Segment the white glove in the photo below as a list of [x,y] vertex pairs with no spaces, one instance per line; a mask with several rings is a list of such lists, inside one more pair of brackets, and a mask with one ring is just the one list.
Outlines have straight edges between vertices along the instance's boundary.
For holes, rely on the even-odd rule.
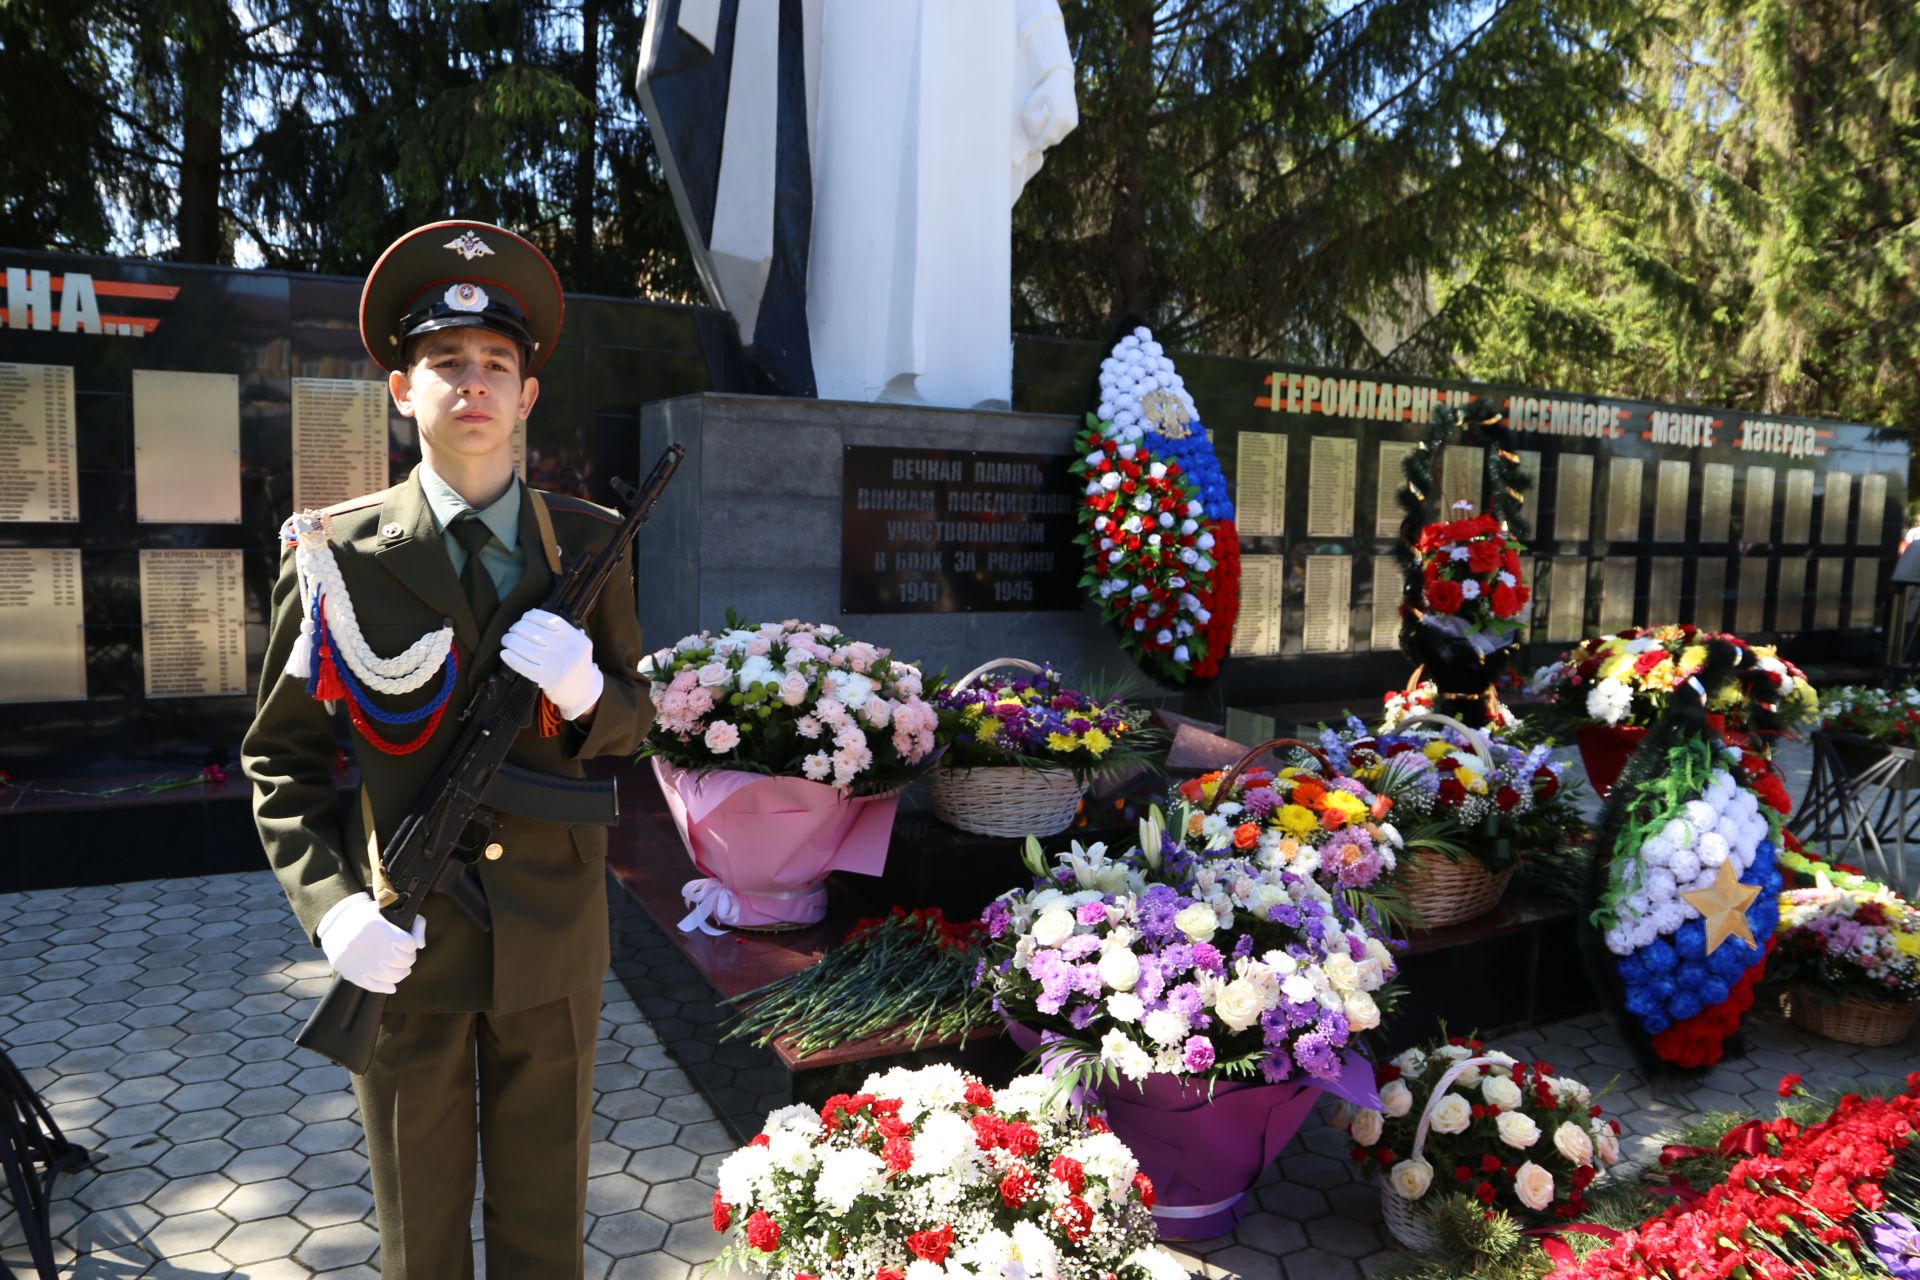
[[554,614],[540,609],[531,609],[511,626],[502,641],[502,660],[510,669],[537,683],[565,720],[578,720],[596,707],[604,688],[604,676],[593,660],[592,640],[585,633]]
[[419,949],[424,946],[425,916],[416,917],[411,934],[401,930],[385,919],[374,900],[364,893],[354,893],[337,903],[321,920],[315,933],[335,973],[352,984],[372,993],[391,994],[410,972]]

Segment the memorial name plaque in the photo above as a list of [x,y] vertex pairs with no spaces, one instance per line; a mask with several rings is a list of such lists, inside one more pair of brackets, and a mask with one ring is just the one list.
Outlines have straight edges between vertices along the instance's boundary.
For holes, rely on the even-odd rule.
[[1587,561],[1580,556],[1554,556],[1552,560],[1552,571],[1549,586],[1550,599],[1548,641],[1556,643],[1576,642],[1583,637],[1587,589]]
[[1795,556],[1788,556],[1780,561],[1773,628],[1777,631],[1790,632],[1802,630],[1804,626],[1806,587],[1808,560]]
[[323,507],[388,487],[388,390],[385,383],[373,381],[293,377],[291,402],[293,510]]
[[1811,512],[1815,481],[1815,471],[1807,468],[1790,468],[1786,472],[1784,506],[1780,539],[1785,544],[1805,544],[1811,538]]
[[1599,627],[1601,633],[1613,633],[1632,626],[1634,622],[1636,577],[1638,561],[1632,557],[1615,556],[1604,559],[1601,593]]
[[1657,556],[1649,559],[1648,602],[1648,622],[1677,620],[1682,594],[1684,558],[1672,556]]
[[146,697],[157,698],[248,694],[245,654],[245,611],[242,550],[190,550],[144,550],[139,553],[139,565]]
[[1314,435],[1311,440],[1306,534],[1310,538],[1347,538],[1353,536],[1356,495],[1356,472],[1359,443],[1357,439]]
[[1549,587],[1551,580],[1551,559],[1544,557],[1534,557],[1527,563],[1528,585],[1532,590],[1527,621],[1530,631],[1527,638],[1533,640],[1544,640],[1550,628],[1551,621],[1549,609]]
[[1847,561],[1841,557],[1823,557],[1817,562],[1813,626],[1817,630],[1838,630],[1841,625],[1842,600]]
[[1855,557],[1850,614],[1850,625],[1863,630],[1870,629],[1876,624],[1882,570],[1881,559],[1875,556]]
[[1848,472],[1830,471],[1825,475],[1825,490],[1820,527],[1820,542],[1825,545],[1843,545],[1847,543],[1848,523],[1853,476]]
[[59,548],[0,548],[0,654],[0,703],[75,701],[87,698],[80,550]]
[[1741,540],[1749,544],[1771,542],[1777,469],[1763,466],[1748,466],[1746,473]]
[[144,523],[240,523],[239,379],[233,374],[132,370],[137,521]]
[[1378,452],[1379,472],[1377,482],[1375,517],[1375,537],[1380,538],[1396,538],[1403,515],[1398,496],[1407,485],[1404,470],[1404,461],[1416,448],[1414,443],[1401,441],[1381,441]]
[[1553,538],[1559,541],[1585,541],[1589,534],[1594,483],[1594,457],[1588,454],[1564,453],[1557,457]]
[[0,362],[0,522],[61,523],[78,521],[73,368],[69,366],[8,363]]
[[1679,542],[1685,540],[1691,473],[1691,464],[1686,460],[1660,460],[1657,471],[1654,528],[1654,541],[1659,542]]
[[1403,580],[1397,556],[1390,554],[1372,556],[1372,613],[1370,647],[1375,650],[1392,650],[1397,648],[1400,623],[1399,606],[1402,598]]
[[1072,609],[1078,607],[1082,556],[1075,543],[1076,503],[1069,455],[1011,453],[850,445],[844,451],[841,546],[841,607],[844,614]]
[[1236,529],[1241,537],[1283,537],[1287,478],[1287,436],[1274,432],[1244,431],[1238,433],[1235,480]]
[[[1469,518],[1482,511],[1482,494],[1485,466],[1485,448],[1451,445],[1442,453],[1441,504],[1438,520],[1447,521]],[[1466,509],[1460,509],[1457,504],[1468,503]]]
[[1731,513],[1734,473],[1733,465],[1724,463],[1705,463],[1702,469],[1702,487],[1699,541],[1704,547],[1723,544],[1729,540],[1731,531]]
[[[1641,514],[1642,462],[1639,458],[1609,458],[1608,479],[1608,494],[1604,535],[1607,541],[1636,541],[1639,537]],[[1603,623],[1602,630],[1612,630]]]
[[1750,555],[1741,560],[1736,605],[1736,633],[1743,635],[1760,632],[1765,628],[1768,587],[1768,559]]
[[1350,647],[1352,555],[1315,555],[1306,557],[1302,651],[1312,653],[1346,652]]
[[1272,657],[1281,653],[1281,598],[1285,575],[1285,557],[1278,555],[1252,555],[1241,558],[1241,609],[1236,619],[1231,646],[1231,654],[1242,657]]
[[1860,479],[1860,512],[1855,542],[1862,545],[1880,545],[1884,537],[1886,514],[1887,478],[1885,473],[1868,473]]
[[1540,532],[1541,514],[1544,510],[1541,486],[1543,455],[1540,451],[1526,450],[1515,450],[1516,455],[1519,459],[1519,469],[1526,482],[1523,491],[1523,515],[1530,531]]
[[1703,629],[1718,631],[1725,630],[1727,563],[1721,556],[1715,555],[1697,560],[1695,571],[1696,579],[1693,621],[1694,625]]

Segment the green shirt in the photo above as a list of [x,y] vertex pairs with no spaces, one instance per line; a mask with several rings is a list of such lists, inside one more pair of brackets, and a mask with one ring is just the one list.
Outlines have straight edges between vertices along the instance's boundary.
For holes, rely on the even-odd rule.
[[[518,547],[518,526],[521,503],[517,475],[505,493],[476,515],[493,535],[481,550],[482,562],[494,584],[499,598],[505,600],[522,577],[523,569]],[[467,555],[464,547],[449,530],[454,519],[474,508],[463,498],[423,460],[419,468],[422,489],[437,525],[456,577],[464,571]]]

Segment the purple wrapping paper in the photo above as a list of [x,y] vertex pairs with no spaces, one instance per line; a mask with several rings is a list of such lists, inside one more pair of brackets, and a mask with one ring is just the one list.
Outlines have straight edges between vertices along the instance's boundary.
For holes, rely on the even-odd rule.
[[[1341,1075],[1337,1081],[1217,1082],[1209,1093],[1205,1083],[1155,1073],[1142,1082],[1100,1086],[1097,1091],[1114,1132],[1130,1147],[1156,1191],[1155,1217],[1161,1240],[1203,1240],[1227,1233],[1246,1211],[1245,1194],[1304,1124],[1323,1089],[1357,1106],[1379,1107],[1372,1065],[1355,1052],[1343,1056]],[[1008,1021],[1008,1031],[1015,1044],[1030,1052],[1042,1039],[1031,1028]]]

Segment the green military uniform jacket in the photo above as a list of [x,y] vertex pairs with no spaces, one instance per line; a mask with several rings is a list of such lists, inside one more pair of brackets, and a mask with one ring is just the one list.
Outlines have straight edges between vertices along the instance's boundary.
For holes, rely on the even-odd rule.
[[[501,814],[492,836],[505,854],[476,864],[492,913],[492,933],[480,931],[452,902],[436,894],[425,901],[426,940],[411,973],[385,1005],[391,1012],[518,1011],[597,985],[610,961],[605,888],[606,827],[557,825]],[[460,668],[445,718],[423,749],[389,756],[354,735],[356,759],[379,839],[388,838],[423,791],[457,737],[456,717],[480,682],[500,668],[500,641],[514,620],[546,599],[554,584],[525,485],[519,526],[523,576],[481,632],[456,577],[416,472],[398,486],[333,510],[331,546],[365,639],[376,654],[392,656],[451,619]],[[267,857],[310,938],[328,910],[350,893],[366,892],[370,871],[361,803],[335,786],[335,725],[326,708],[283,670],[300,629],[301,602],[292,553],[288,548],[273,595],[271,630],[254,722],[243,744],[243,765],[254,786],[254,812]],[[652,716],[637,668],[642,652],[629,549],[586,622],[605,687],[589,725],[565,725],[557,737],[541,738],[537,723],[522,734],[508,759],[530,769],[580,778],[587,757],[634,752]],[[563,559],[604,547],[619,523],[613,512],[576,499],[544,494]],[[370,694],[385,711],[406,711],[430,701],[441,685],[438,677],[410,695]],[[400,726],[388,735],[404,742],[418,726]]]

